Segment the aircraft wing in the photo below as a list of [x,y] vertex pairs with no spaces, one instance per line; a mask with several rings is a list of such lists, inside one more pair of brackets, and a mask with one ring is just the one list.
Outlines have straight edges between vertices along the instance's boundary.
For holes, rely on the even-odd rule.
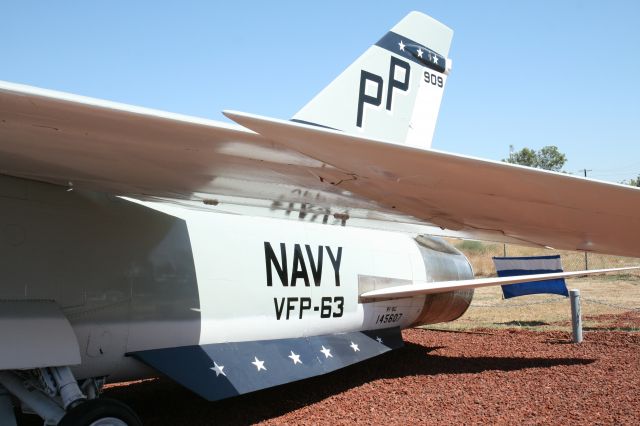
[[360,295],[360,299],[368,301],[375,300],[381,300],[416,296],[421,295],[443,293],[451,291],[473,289],[492,286],[517,284],[521,283],[536,282],[559,279],[580,277],[590,275],[638,270],[640,267],[623,267],[621,268],[616,268],[563,272],[535,274],[501,277],[480,278],[463,280],[432,282],[423,281],[419,282],[414,281],[412,284],[380,288],[364,292]]
[[233,112],[224,112],[228,117],[273,141],[349,173],[353,178],[339,185],[354,194],[432,224],[473,235],[477,233],[492,233],[498,241],[502,235],[530,244],[548,246],[558,249],[582,250],[636,257],[640,257],[640,188],[591,180],[564,174],[498,162],[372,140],[327,129]]
[[[353,220],[363,219],[370,227],[376,221],[386,228],[392,224],[428,232],[432,228],[420,226],[421,222],[349,193],[334,183],[352,179],[350,175],[295,151],[290,150],[238,125],[160,111],[7,82],[0,81],[0,174],[42,181],[80,190],[84,189],[143,199],[161,197],[184,202],[190,207],[229,213],[259,215],[334,224],[342,224],[345,212]],[[327,181],[319,179],[320,172]]]
[[[318,180],[309,172],[322,164],[305,156],[276,145],[262,137],[237,125],[121,104],[0,81],[0,172],[65,185],[114,193],[163,196],[185,199],[200,199],[209,194],[224,194],[253,197],[261,192],[265,198],[276,198],[282,190],[268,190],[278,185],[287,186],[287,190],[304,186],[307,180]],[[245,182],[253,182],[257,189],[248,186]]]
[[640,189],[506,164],[377,141],[317,127],[233,113],[227,115],[253,131],[240,126],[93,99],[9,83],[0,83],[0,173],[54,183],[70,188],[100,191],[139,198],[158,197],[186,200],[193,207],[247,214],[257,214],[328,223],[359,224],[356,220],[376,221],[379,227],[391,228],[393,224],[432,225],[444,229],[437,234],[640,257],[640,245],[635,241],[640,229]]

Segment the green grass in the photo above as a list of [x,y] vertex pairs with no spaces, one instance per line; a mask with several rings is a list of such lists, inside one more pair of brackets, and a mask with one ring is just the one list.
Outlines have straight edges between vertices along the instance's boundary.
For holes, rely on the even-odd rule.
[[[571,315],[569,299],[558,295],[532,295],[503,300],[500,287],[488,287],[476,290],[471,306],[461,318],[452,322],[427,326],[427,328],[442,330],[470,330],[482,328],[503,329],[521,329],[541,331],[559,330],[564,331],[571,331]],[[626,276],[622,279],[612,279],[606,276],[567,280],[567,287],[581,289],[583,327],[585,331],[600,330],[640,331],[640,324],[633,323],[623,327],[611,326],[610,319],[601,317],[604,315],[619,314],[632,310],[640,310],[640,276]]]
[[[500,329],[513,328],[544,331],[551,330],[571,331],[569,299],[555,295],[529,295],[503,301],[501,287],[489,287],[476,290],[471,306],[461,318],[453,322],[428,326],[428,328],[443,330],[468,330],[482,328],[493,328]],[[618,274],[608,274],[567,280],[567,288],[580,288],[583,301],[581,306],[584,330],[605,330],[640,331],[640,323],[634,323],[620,327],[599,316],[611,314],[619,314],[632,310],[640,310],[640,272]],[[503,256],[506,248],[506,256],[530,256],[560,254],[564,270],[568,271],[584,269],[584,253],[579,252],[551,250],[529,247],[465,240],[450,239],[449,241],[466,255],[473,267],[476,276],[496,276],[492,256]],[[640,259],[612,256],[588,254],[588,262],[591,269],[611,268],[625,266],[640,265]]]

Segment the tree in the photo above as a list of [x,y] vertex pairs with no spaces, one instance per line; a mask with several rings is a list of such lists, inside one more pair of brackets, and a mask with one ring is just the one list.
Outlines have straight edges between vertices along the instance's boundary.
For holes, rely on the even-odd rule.
[[623,184],[629,185],[631,186],[640,187],[640,175],[637,175],[639,176],[635,179],[631,179],[628,181],[622,181]]
[[525,166],[539,168],[559,172],[566,162],[566,156],[558,150],[557,146],[546,146],[537,151],[526,147],[517,152],[511,152],[508,158],[501,161],[513,164],[517,164]]

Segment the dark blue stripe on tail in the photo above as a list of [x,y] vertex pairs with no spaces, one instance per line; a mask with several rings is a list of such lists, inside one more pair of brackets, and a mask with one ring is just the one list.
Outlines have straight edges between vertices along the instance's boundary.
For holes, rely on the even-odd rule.
[[444,73],[446,68],[446,58],[432,50],[412,40],[390,31],[377,42],[376,45],[402,57],[436,71]]

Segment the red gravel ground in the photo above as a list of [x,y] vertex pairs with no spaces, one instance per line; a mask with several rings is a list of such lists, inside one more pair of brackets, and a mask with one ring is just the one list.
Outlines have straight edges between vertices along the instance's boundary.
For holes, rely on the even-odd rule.
[[[640,424],[640,333],[613,331],[586,331],[584,344],[576,345],[569,343],[570,335],[563,332],[538,332],[518,330],[480,330],[469,332],[448,332],[414,329],[403,332],[406,344],[404,348],[363,363],[323,376],[215,403],[205,401],[165,379],[141,382],[107,389],[104,396],[120,399],[136,410],[146,425],[194,425],[259,423],[268,424],[488,424]],[[621,325],[639,325],[640,315],[632,313],[619,318]]]

